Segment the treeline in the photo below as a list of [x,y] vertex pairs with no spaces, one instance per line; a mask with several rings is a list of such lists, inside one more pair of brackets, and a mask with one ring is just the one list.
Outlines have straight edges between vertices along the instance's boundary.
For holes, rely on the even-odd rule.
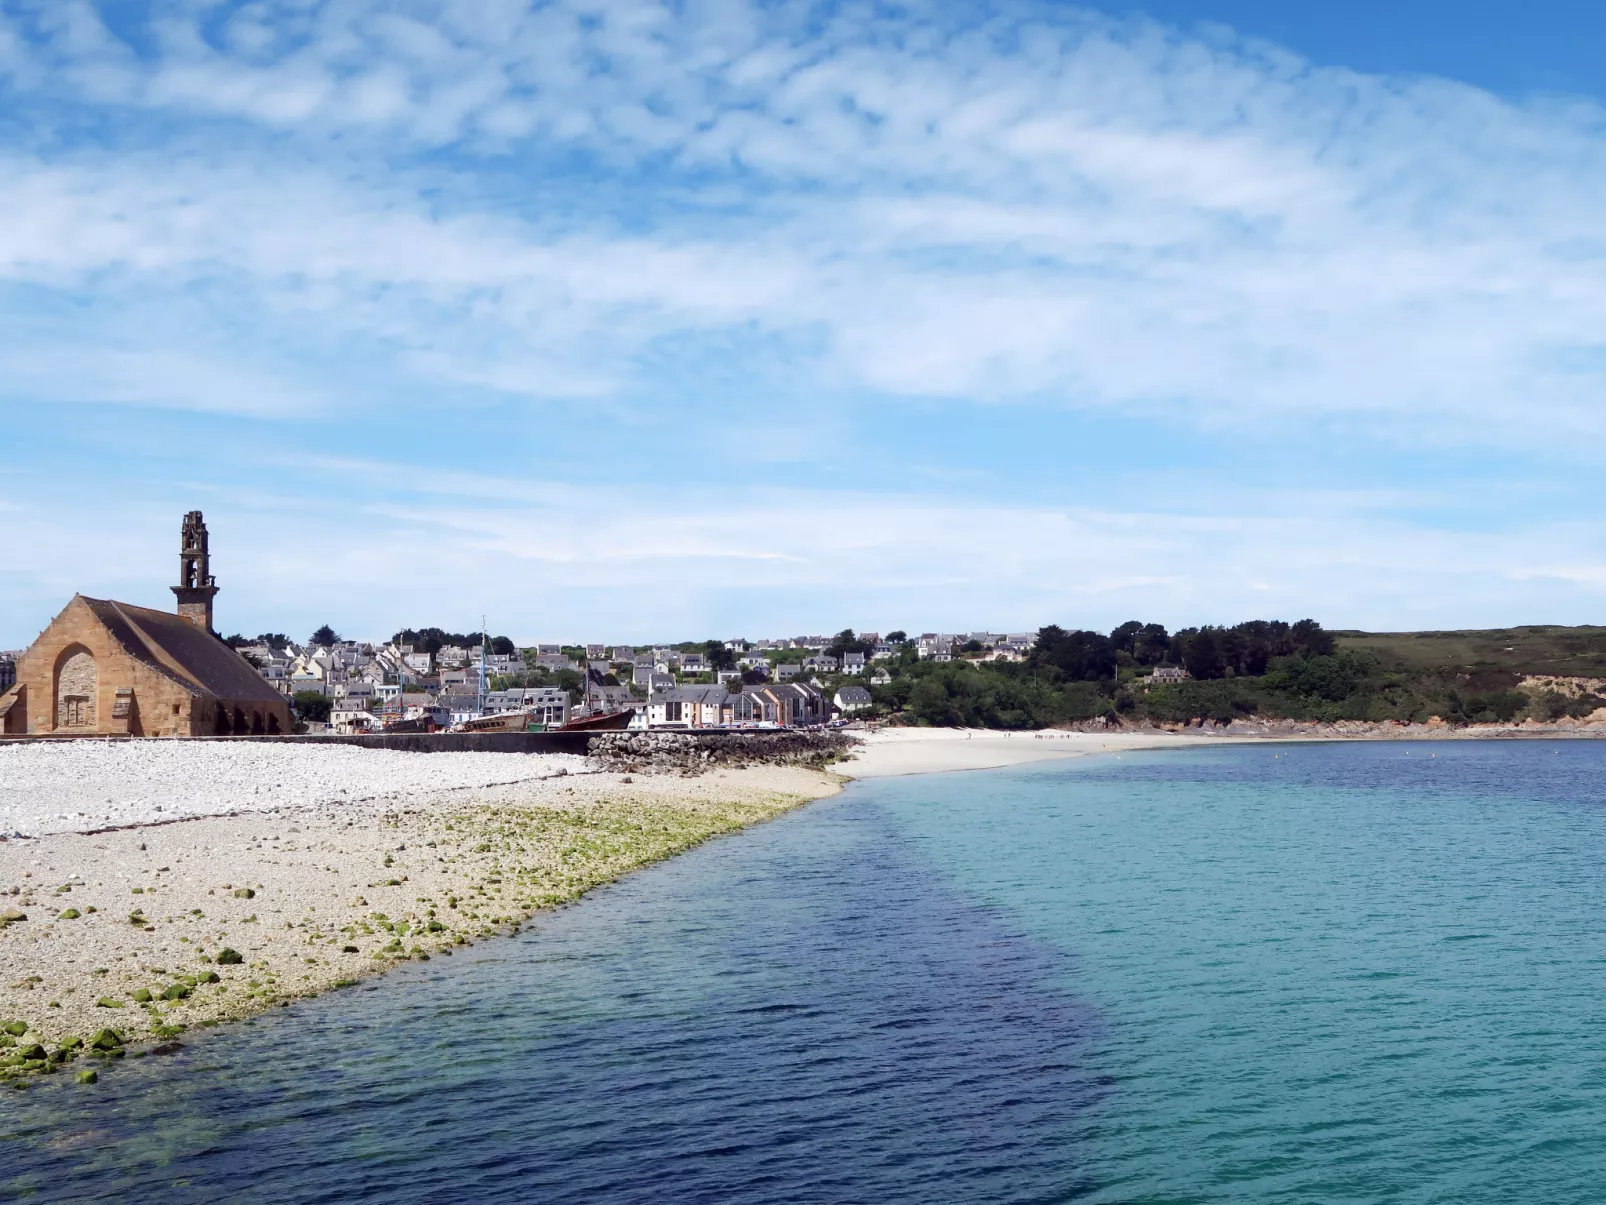
[[447,632],[437,627],[428,627],[420,630],[404,629],[396,633],[390,642],[399,645],[410,645],[417,651],[435,655],[442,647],[477,648],[486,639],[491,655],[510,656],[515,653],[516,647],[511,639],[505,636],[487,637],[480,632],[462,633]]
[[[1434,716],[1456,724],[1586,716],[1606,703],[1606,696],[1588,692],[1572,699],[1555,691],[1527,692],[1516,689],[1521,676],[1502,670],[1425,670],[1385,665],[1368,650],[1342,649],[1316,620],[1292,622],[1256,620],[1229,627],[1201,626],[1170,633],[1161,625],[1131,621],[1107,634],[1049,626],[1040,630],[1036,644],[1024,661],[922,660],[906,645],[892,664],[893,681],[871,687],[878,709],[922,724],[1020,729],[1079,721],[1224,724],[1251,717],[1333,722],[1338,720],[1424,722]],[[1150,683],[1153,670],[1165,666],[1177,666],[1189,675],[1181,681]]]

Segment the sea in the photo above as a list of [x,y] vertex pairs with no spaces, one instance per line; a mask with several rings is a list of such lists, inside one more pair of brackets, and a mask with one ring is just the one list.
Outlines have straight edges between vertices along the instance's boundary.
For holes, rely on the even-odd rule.
[[873,781],[630,876],[505,937],[234,1026],[192,1035],[178,1054],[121,1062],[88,1087],[61,1075],[0,1096],[0,1199],[42,1201],[708,1203],[1050,1202],[1593,1203],[1606,1199],[1606,743],[1516,741],[1245,745],[1093,757],[1005,770]]

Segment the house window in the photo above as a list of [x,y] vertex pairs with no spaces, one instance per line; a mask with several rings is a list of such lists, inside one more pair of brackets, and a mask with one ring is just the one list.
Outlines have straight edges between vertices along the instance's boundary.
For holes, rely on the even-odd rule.
[[680,722],[683,718],[683,704],[680,702],[669,702],[665,704],[665,711],[666,721],[671,722]]
[[88,698],[83,696],[68,696],[64,700],[65,725],[70,726],[81,726],[87,722],[88,710]]

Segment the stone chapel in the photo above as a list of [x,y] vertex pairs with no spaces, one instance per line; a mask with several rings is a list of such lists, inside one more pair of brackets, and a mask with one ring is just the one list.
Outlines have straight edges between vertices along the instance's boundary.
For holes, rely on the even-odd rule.
[[294,728],[288,701],[213,631],[213,601],[219,589],[210,571],[208,535],[201,512],[192,510],[183,520],[176,613],[76,595],[16,663],[16,683],[0,697],[0,731],[7,735],[57,735],[203,736],[290,733]]

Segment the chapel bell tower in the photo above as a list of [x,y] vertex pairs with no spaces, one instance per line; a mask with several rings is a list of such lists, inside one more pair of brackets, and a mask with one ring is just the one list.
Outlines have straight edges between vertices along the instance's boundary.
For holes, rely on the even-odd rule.
[[218,589],[209,567],[208,533],[200,511],[191,511],[184,517],[181,538],[181,563],[179,585],[172,587],[177,599],[177,614],[208,632],[213,630],[213,601]]

